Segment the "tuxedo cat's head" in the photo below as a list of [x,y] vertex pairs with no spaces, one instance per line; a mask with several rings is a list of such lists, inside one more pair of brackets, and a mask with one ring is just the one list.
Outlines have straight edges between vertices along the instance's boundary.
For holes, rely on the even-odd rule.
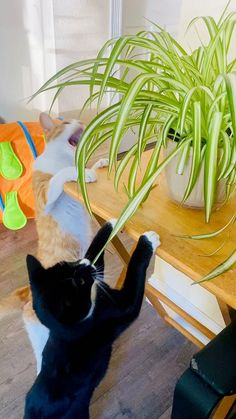
[[96,269],[87,259],[83,259],[75,263],[63,263],[57,264],[51,268],[45,269],[35,257],[27,255],[27,265],[32,293],[33,299],[33,306],[35,311],[41,322],[51,330],[56,329],[59,325],[72,327],[83,321],[87,318],[92,315],[96,296]]
[[[85,255],[85,258],[76,262],[68,263],[65,262],[57,264],[51,268],[45,269],[37,259],[29,254],[27,257],[27,265],[33,300],[33,307],[40,321],[52,332],[63,338],[70,340],[78,337],[91,326],[99,311],[103,319],[106,314],[106,310],[103,303],[106,299],[106,307],[110,305],[114,306],[114,302],[110,295],[110,287],[103,282],[104,276],[104,247],[113,229],[116,220],[111,220],[102,226],[93,239]],[[94,261],[95,266],[90,262]],[[108,309],[109,317],[110,313]]]

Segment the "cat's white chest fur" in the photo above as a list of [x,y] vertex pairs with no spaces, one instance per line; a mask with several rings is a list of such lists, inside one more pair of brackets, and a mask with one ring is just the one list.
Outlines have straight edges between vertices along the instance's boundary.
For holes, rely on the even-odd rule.
[[[38,170],[44,173],[48,173],[53,175],[49,182],[46,205],[44,209],[45,214],[49,214],[56,220],[62,231],[71,235],[74,239],[80,243],[80,256],[82,257],[88,246],[91,235],[89,220],[84,206],[64,193],[64,184],[69,181],[77,181],[77,171],[74,164],[75,154],[75,150],[65,141],[64,137],[67,133],[64,131],[62,136],[60,136],[53,141],[48,143],[42,155],[37,158],[34,164],[34,170]],[[88,181],[96,181],[96,175],[94,170],[86,169],[86,176]]]
[[58,198],[48,211],[58,223],[62,231],[68,233],[77,240],[80,244],[80,257],[83,257],[88,247],[91,238],[91,234],[90,223],[85,208],[77,201],[70,197],[62,191],[62,192]]
[[75,165],[75,151],[72,146],[70,146],[67,141],[66,143],[64,138],[65,132],[63,132],[63,136],[60,136],[54,140],[53,140],[47,144],[43,153],[35,160],[33,168],[42,172],[47,173],[54,175],[60,171],[61,169]]

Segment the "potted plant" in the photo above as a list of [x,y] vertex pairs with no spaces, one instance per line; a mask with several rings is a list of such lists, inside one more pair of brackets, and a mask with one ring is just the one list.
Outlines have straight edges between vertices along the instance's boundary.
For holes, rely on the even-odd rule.
[[[109,173],[115,165],[114,185],[118,190],[123,172],[130,162],[128,183],[125,187],[128,195],[128,201],[112,233],[113,237],[148,196],[159,174],[167,167],[178,175],[178,183],[184,177],[184,184],[180,198],[183,203],[187,203],[200,178],[203,184],[201,198],[205,208],[205,218],[208,223],[216,200],[218,183],[224,184],[220,200],[227,200],[235,189],[236,179],[236,58],[229,60],[229,52],[235,25],[234,14],[224,12],[217,23],[212,17],[203,17],[194,19],[189,26],[194,25],[199,18],[206,26],[209,36],[208,43],[189,53],[167,32],[156,24],[156,31],[143,31],[133,36],[122,36],[118,39],[109,40],[100,51],[96,59],[81,61],[64,68],[42,86],[36,94],[51,89],[56,89],[53,103],[63,89],[70,86],[86,84],[90,86],[90,95],[84,107],[97,100],[98,113],[85,130],[77,150],[76,161],[78,167],[81,191],[88,209],[90,208],[85,183],[85,166],[92,155],[104,142],[109,141]],[[126,132],[138,127],[137,141],[117,163],[118,149]],[[141,180],[137,181],[140,160],[149,140],[154,142],[150,160]],[[104,93],[111,90],[120,97],[119,101],[101,112],[99,110]],[[144,55],[136,54],[137,47]],[[108,49],[111,53],[106,57]]]

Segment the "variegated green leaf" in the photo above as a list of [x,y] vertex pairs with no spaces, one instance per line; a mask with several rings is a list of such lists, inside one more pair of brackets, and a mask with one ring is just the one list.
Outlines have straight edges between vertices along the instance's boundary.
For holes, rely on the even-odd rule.
[[232,254],[223,262],[220,264],[208,274],[200,280],[195,282],[194,284],[197,284],[205,282],[210,280],[218,276],[223,274],[232,268],[236,263],[236,250],[234,250]]
[[184,172],[185,166],[188,160],[191,147],[190,141],[189,143],[187,143],[185,147],[184,147],[178,162],[176,172],[178,175],[182,175]]
[[147,105],[144,111],[142,118],[140,122],[138,138],[138,163],[140,163],[141,158],[141,154],[143,147],[143,140],[145,136],[148,121],[152,112],[153,106],[154,105],[150,104],[148,105]]
[[176,115],[171,115],[167,117],[162,128],[161,133],[161,142],[165,148],[167,144],[167,140],[169,133],[171,127],[172,129],[174,122],[177,120]]
[[113,47],[108,61],[105,69],[101,86],[99,99],[99,103],[100,105],[106,86],[107,80],[111,73],[113,68],[119,57],[121,53],[124,49],[128,43],[131,38],[131,36],[123,36],[118,39]]
[[188,198],[196,182],[199,172],[201,164],[201,107],[200,102],[194,102],[193,107],[193,134],[192,149],[193,153],[192,158],[192,163],[190,176],[188,184],[185,193],[184,192],[183,203]]
[[219,163],[219,167],[217,180],[220,180],[224,175],[226,171],[230,164],[231,148],[231,141],[229,137],[226,133],[227,132],[222,131],[221,134],[223,142],[223,148],[222,155],[221,159]]
[[212,238],[217,236],[223,232],[236,221],[236,212],[225,225],[221,228],[217,230],[210,233],[195,235],[187,235],[177,236],[179,237],[187,239],[199,240]]
[[212,119],[209,129],[209,137],[206,144],[206,149],[204,171],[204,190],[205,210],[205,214],[206,222],[209,222],[210,217],[211,213],[215,200],[216,185],[217,179],[218,148],[219,138],[221,130],[222,118],[222,112],[215,112]]

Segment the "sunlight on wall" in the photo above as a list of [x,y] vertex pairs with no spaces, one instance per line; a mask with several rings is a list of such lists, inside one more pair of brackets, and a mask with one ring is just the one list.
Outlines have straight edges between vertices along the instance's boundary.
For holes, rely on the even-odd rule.
[[[45,0],[24,0],[23,15],[23,25],[27,40],[27,46],[29,53],[29,65],[25,70],[26,74],[23,81],[24,85],[24,91],[30,94],[34,93],[44,82],[56,72],[55,42],[54,37],[54,20],[52,2]],[[28,106],[34,109],[47,110],[53,94],[46,94],[40,95],[36,98]],[[54,108],[55,112],[57,112],[57,103]]]

